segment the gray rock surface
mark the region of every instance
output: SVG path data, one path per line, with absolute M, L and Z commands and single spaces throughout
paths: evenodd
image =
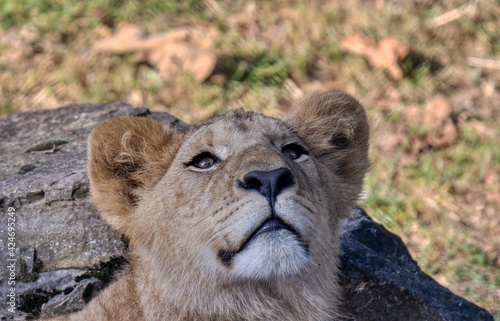
M 354 209 L 352 213 L 352 219 L 345 221 L 342 227 L 341 239 L 343 252 L 341 259 L 341 283 L 345 291 L 343 305 L 346 312 L 357 320 L 368 321 L 398 321 L 402 320 L 421 321 L 493 321 L 492 315 L 486 311 L 447 290 L 429 276 L 422 272 L 399 237 L 386 230 L 383 226 L 372 221 L 367 214 L 360 209 Z
M 121 115 L 134 115 L 158 119 L 179 130 L 186 129 L 185 125 L 166 113 L 152 113 L 147 110 L 120 103 L 98 105 L 73 105 L 58 109 L 14 115 L 0 122 L 0 262 L 0 320 L 25 320 L 30 317 L 58 315 L 79 310 L 100 290 L 110 282 L 114 273 L 120 270 L 125 262 L 126 243 L 118 233 L 107 226 L 87 199 L 89 187 L 85 169 L 87 136 L 92 128 L 103 119 Z M 350 315 L 364 321 L 380 320 L 437 321 L 493 321 L 492 316 L 486 311 L 448 291 L 420 270 L 399 238 L 375 223 L 361 210 L 355 209 L 351 220 L 345 221 L 342 228 L 342 285 L 345 290 L 344 310 Z M 16 314 L 8 311 L 12 290 L 9 280 L 15 280 Z M 12 223 L 15 218 L 15 239 L 9 239 L 8 223 Z M 8 264 L 14 264 L 14 278 Z M 15 240 L 15 248 L 8 244 Z

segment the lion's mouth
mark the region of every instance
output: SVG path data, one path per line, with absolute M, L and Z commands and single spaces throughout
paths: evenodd
M 283 230 L 289 231 L 291 233 L 295 236 L 303 247 L 306 252 L 308 252 L 308 245 L 304 240 L 301 234 L 291 225 L 287 223 L 281 219 L 277 217 L 273 217 L 266 220 L 251 233 L 238 250 L 234 251 L 229 251 L 223 250 L 218 253 L 219 257 L 225 265 L 230 265 L 232 260 L 238 253 L 242 252 L 261 235 L 272 232 Z
M 272 217 L 263 222 L 256 230 L 252 232 L 248 238 L 243 243 L 241 247 L 238 251 L 239 252 L 243 251 L 250 244 L 258 237 L 263 234 L 280 230 L 286 230 L 290 232 L 296 236 L 301 239 L 300 235 L 291 225 L 286 223 L 281 219 L 276 217 Z

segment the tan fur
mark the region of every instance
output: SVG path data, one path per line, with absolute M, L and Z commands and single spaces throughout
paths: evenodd
M 362 107 L 349 95 L 338 92 L 311 95 L 298 103 L 282 121 L 251 113 L 231 112 L 182 133 L 174 132 L 158 122 L 142 118 L 122 117 L 107 120 L 96 127 L 90 136 L 88 169 L 93 200 L 106 220 L 130 239 L 130 267 L 82 311 L 69 316 L 52 319 L 77 321 L 102 320 L 237 321 L 246 320 L 302 321 L 338 320 L 337 306 L 340 294 L 337 278 L 339 246 L 338 232 L 339 220 L 347 215 L 361 192 L 363 179 L 368 167 L 368 124 Z M 293 184 L 277 195 L 274 212 L 265 197 L 256 192 L 241 187 L 246 174 L 253 171 L 269 171 L 287 167 L 293 175 Z M 296 235 L 288 231 L 276 230 L 259 236 L 242 249 L 243 243 L 273 213 L 298 230 Z M 204 171 L 189 165 L 192 158 L 204 152 L 209 152 L 221 159 L 211 168 Z M 285 157 L 282 148 L 291 143 L 301 145 L 309 154 L 296 160 Z

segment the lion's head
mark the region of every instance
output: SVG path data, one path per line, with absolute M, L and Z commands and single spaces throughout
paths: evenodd
M 338 91 L 310 96 L 296 104 L 295 108 L 281 120 L 249 112 L 233 111 L 180 133 L 154 120 L 135 117 L 118 117 L 103 122 L 94 129 L 89 140 L 89 170 L 92 197 L 106 220 L 130 239 L 132 268 L 151 293 L 148 300 L 159 296 L 180 313 L 218 321 L 213 315 L 237 313 L 265 319 L 261 308 L 270 309 L 283 300 L 283 307 L 273 312 L 277 320 L 293 309 L 306 310 L 304 302 L 292 307 L 294 297 L 304 297 L 313 306 L 319 307 L 318 312 L 305 311 L 302 320 L 321 320 L 332 313 L 337 290 L 335 273 L 339 248 L 338 231 L 339 219 L 346 216 L 361 192 L 363 179 L 368 167 L 368 123 L 362 106 L 349 95 Z M 239 312 L 230 311 L 238 306 Z

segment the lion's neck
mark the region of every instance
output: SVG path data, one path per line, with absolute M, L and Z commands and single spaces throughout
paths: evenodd
M 135 276 L 138 288 L 137 293 L 141 293 L 140 301 L 144 308 L 145 320 L 198 321 L 212 320 L 217 321 L 266 320 L 285 321 L 320 321 L 333 320 L 336 303 L 336 279 L 334 271 L 310 271 L 304 275 L 281 280 L 261 282 L 226 283 L 206 276 L 187 274 L 194 269 L 170 270 L 166 275 L 157 269 L 157 264 L 148 265 L 148 261 L 140 259 L 140 263 L 146 264 L 140 267 L 136 266 L 132 272 Z M 153 312 L 145 307 L 158 307 Z M 323 280 L 330 280 L 326 284 Z

